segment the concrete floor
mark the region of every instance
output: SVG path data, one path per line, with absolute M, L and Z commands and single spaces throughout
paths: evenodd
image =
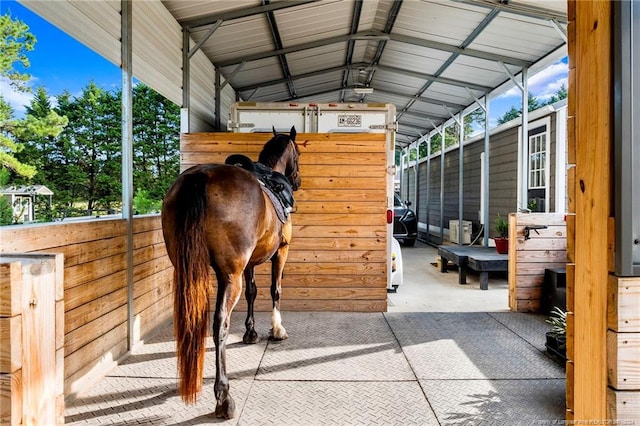
M 458 274 L 457 267 L 450 266 L 447 273 L 441 273 L 437 265 L 438 256 L 436 248 L 417 241 L 415 247 L 402 247 L 404 278 L 403 284 L 398 288 L 396 293 L 388 293 L 388 312 L 508 312 L 508 283 L 506 274 L 490 274 L 489 290 L 480 290 L 479 275 L 470 269 L 467 273 L 467 285 L 458 285 Z
M 507 312 L 507 283 L 504 277 L 491 277 L 488 291 L 480 290 L 477 276 L 468 274 L 468 285 L 457 285 L 457 271 L 441 274 L 431 263 L 436 262 L 436 250 L 418 242 L 415 248 L 402 248 L 405 273 L 404 282 L 395 294 L 389 294 L 389 313 L 283 312 L 283 321 L 290 338 L 282 342 L 270 342 L 265 339 L 270 326 L 268 313 L 256 314 L 256 328 L 262 340 L 254 345 L 242 345 L 244 313 L 233 313 L 227 348 L 227 364 L 232 395 L 236 402 L 236 418 L 225 421 L 214 418 L 213 380 L 215 376 L 213 345 L 209 337 L 203 392 L 195 405 L 185 405 L 176 393 L 175 343 L 170 323 L 100 382 L 66 407 L 66 425 L 133 425 L 197 425 L 221 423 L 232 425 L 509 425 L 559 424 L 564 420 L 565 376 L 564 368 L 545 354 L 544 334 L 548 327 L 541 315 Z

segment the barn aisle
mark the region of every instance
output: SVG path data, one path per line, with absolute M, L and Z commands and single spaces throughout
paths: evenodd
M 506 273 L 491 273 L 489 279 L 489 289 L 485 291 L 480 290 L 479 275 L 470 269 L 467 273 L 467 285 L 458 285 L 458 273 L 456 267 L 450 266 L 448 273 L 441 273 L 437 265 L 438 257 L 437 248 L 428 245 L 417 241 L 414 247 L 402 247 L 404 282 L 395 293 L 388 294 L 388 312 L 503 312 L 508 311 L 508 283 Z
M 171 323 L 84 395 L 66 406 L 66 425 L 116 424 L 191 425 L 220 423 L 234 425 L 375 425 L 516 425 L 547 424 L 565 418 L 565 370 L 544 353 L 544 334 L 548 327 L 541 316 L 497 310 L 493 312 L 399 312 L 375 313 L 283 312 L 283 321 L 290 338 L 282 342 L 270 342 L 264 339 L 270 326 L 267 312 L 256 315 L 257 330 L 263 340 L 254 345 L 242 345 L 244 312 L 233 313 L 227 353 L 231 392 L 236 402 L 236 418 L 222 422 L 211 415 L 214 407 L 213 384 L 213 342 L 209 340 L 203 393 L 195 405 L 185 406 L 176 393 L 176 369 L 175 346 Z M 492 283 L 488 292 L 469 288 L 476 293 L 491 293 Z M 448 274 L 455 284 L 456 274 Z

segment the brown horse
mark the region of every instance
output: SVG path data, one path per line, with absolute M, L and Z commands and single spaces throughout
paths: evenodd
M 276 212 L 275 203 L 266 192 L 265 185 L 259 181 L 253 173 L 235 165 L 205 164 L 193 167 L 183 172 L 169 190 L 164 200 L 162 211 L 163 232 L 168 255 L 174 266 L 174 330 L 176 337 L 180 379 L 179 390 L 185 403 L 194 403 L 202 387 L 206 337 L 209 312 L 209 296 L 213 294 L 209 266 L 213 267 L 217 280 L 217 295 L 213 326 L 213 335 L 216 351 L 216 363 L 215 394 L 217 402 L 215 412 L 217 417 L 230 418 L 234 415 L 235 405 L 230 395 L 226 367 L 225 344 L 228 333 L 231 313 L 241 295 L 243 275 L 246 285 L 245 293 L 248 305 L 243 343 L 255 343 L 259 339 L 254 327 L 253 307 L 257 292 L 254 277 L 254 266 L 271 259 L 272 265 L 271 293 L 273 301 L 271 339 L 286 340 L 287 334 L 281 323 L 279 308 L 282 272 L 287 258 L 291 232 L 291 221 L 287 213 L 281 220 Z M 263 165 L 271 169 L 294 191 L 300 186 L 298 166 L 299 149 L 295 142 L 296 131 L 292 126 L 290 135 L 274 133 L 274 137 L 266 143 L 256 164 L 264 171 Z

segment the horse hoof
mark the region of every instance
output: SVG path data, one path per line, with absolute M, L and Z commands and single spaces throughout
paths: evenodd
M 217 403 L 215 411 L 215 416 L 218 418 L 230 419 L 234 417 L 235 411 L 235 404 L 232 398 L 229 395 L 225 400 Z
M 259 338 L 258 334 L 255 330 L 251 330 L 251 331 L 247 330 L 244 335 L 242 340 L 244 344 L 254 344 L 258 342 Z
M 269 339 L 270 337 L 270 340 L 280 341 L 284 340 L 288 338 L 288 336 L 284 327 L 281 327 L 274 330 L 273 328 L 271 329 Z

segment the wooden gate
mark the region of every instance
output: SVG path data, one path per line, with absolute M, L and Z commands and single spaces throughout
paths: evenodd
M 387 235 L 386 212 L 387 206 L 385 134 L 328 134 L 307 133 L 296 135 L 301 152 L 300 160 L 301 188 L 295 195 L 298 208 L 293 217 L 293 239 L 284 273 L 281 307 L 285 310 L 310 311 L 352 311 L 381 312 L 387 309 Z M 256 161 L 261 148 L 272 135 L 256 133 L 193 133 L 181 135 L 181 170 L 200 163 L 223 162 L 228 155 L 238 153 L 247 155 Z M 269 284 L 270 263 L 256 268 L 256 281 L 258 288 L 256 310 L 271 310 Z M 246 302 L 242 299 L 237 309 L 246 309 Z

